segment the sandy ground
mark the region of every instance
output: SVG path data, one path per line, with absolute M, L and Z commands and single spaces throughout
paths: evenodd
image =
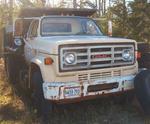
M 54 111 L 52 115 L 50 115 L 50 124 L 150 124 L 150 118 L 146 117 L 142 114 L 140 112 L 137 108 L 137 107 L 134 101 L 133 102 L 129 102 L 125 104 L 119 104 L 115 102 L 112 98 L 102 98 L 95 100 L 89 101 L 73 104 L 66 105 L 57 107 Z M 7 82 L 7 80 L 5 76 L 4 66 L 3 61 L 0 61 L 0 124 L 40 124 L 40 119 L 36 116 L 35 112 L 28 103 L 29 103 L 29 99 L 21 92 L 15 88 L 14 87 L 14 86 Z

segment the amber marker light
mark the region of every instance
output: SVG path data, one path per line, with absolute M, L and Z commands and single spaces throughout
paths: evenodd
M 53 63 L 53 59 L 49 57 L 47 58 L 45 58 L 44 61 L 45 65 L 51 65 Z

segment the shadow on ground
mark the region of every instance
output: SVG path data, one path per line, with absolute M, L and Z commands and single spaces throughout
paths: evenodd
M 23 111 L 18 109 L 18 108 L 12 106 L 12 104 L 8 104 L 6 105 L 1 107 L 0 110 L 0 120 L 10 120 L 8 121 L 12 120 L 15 121 L 21 119 L 20 117 L 23 115 Z
M 140 113 L 135 105 L 135 102 L 121 103 L 116 102 L 116 98 L 114 101 L 113 97 L 109 97 L 107 98 L 101 98 L 94 100 L 71 104 L 60 105 L 56 105 L 53 112 L 50 116 L 50 124 L 145 124 L 145 121 L 149 119 L 147 119 L 141 114 Z M 31 115 L 34 115 L 36 114 L 32 111 L 34 111 L 31 106 L 31 101 L 23 93 L 19 93 L 21 92 L 17 90 L 16 95 L 18 95 L 21 99 L 30 112 Z M 36 120 L 37 121 L 35 116 L 33 116 L 34 118 L 30 119 L 34 121 Z M 150 122 L 148 123 L 149 124 L 150 124 Z

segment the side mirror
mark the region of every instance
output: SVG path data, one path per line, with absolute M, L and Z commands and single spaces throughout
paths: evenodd
M 19 47 L 23 45 L 23 40 L 20 38 L 15 38 L 14 41 L 15 46 Z
M 22 55 L 24 53 L 24 49 L 23 45 L 24 47 L 24 42 L 22 38 L 15 38 L 13 42 L 14 42 L 12 48 L 13 50 L 14 48 L 15 53 L 19 55 Z

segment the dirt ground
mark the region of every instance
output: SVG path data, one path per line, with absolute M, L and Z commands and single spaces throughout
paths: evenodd
M 54 110 L 54 112 L 50 117 L 50 124 L 150 124 L 150 118 L 146 117 L 142 114 L 140 112 L 137 108 L 137 107 L 134 101 L 127 104 L 119 104 L 115 102 L 112 98 L 103 98 L 95 100 L 72 104 L 62 106 L 58 106 L 58 108 Z M 30 108 L 32 107 L 28 104 L 29 99 L 21 92 L 20 91 L 15 89 L 11 84 L 7 82 L 7 80 L 5 76 L 4 66 L 3 61 L 0 61 L 0 124 L 40 124 L 40 120 L 36 115 L 36 111 Z

